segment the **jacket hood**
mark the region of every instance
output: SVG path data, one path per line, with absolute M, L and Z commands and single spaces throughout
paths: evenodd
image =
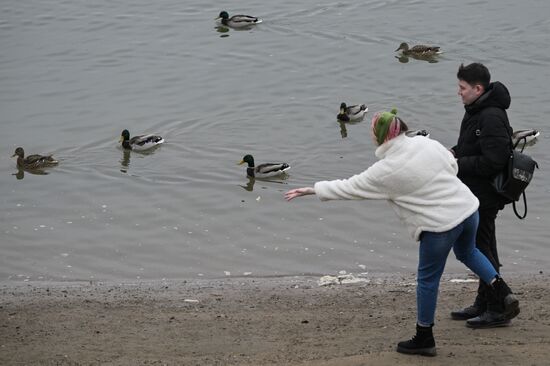
M 495 107 L 500 108 L 505 110 L 508 109 L 511 103 L 511 98 L 508 90 L 505 85 L 497 81 L 490 84 L 486 92 L 479 97 L 475 102 L 469 105 L 465 106 L 466 111 L 470 114 L 479 110 L 489 107 Z

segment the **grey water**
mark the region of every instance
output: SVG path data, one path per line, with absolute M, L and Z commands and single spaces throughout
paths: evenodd
M 345 178 L 362 171 L 376 161 L 368 124 L 375 111 L 396 107 L 400 116 L 413 128 L 423 128 L 447 147 L 455 144 L 463 110 L 457 91 L 456 70 L 461 63 L 482 62 L 510 89 L 512 103 L 509 113 L 513 128 L 538 128 L 542 135 L 528 150 L 541 166 L 527 191 L 529 213 L 526 220 L 516 220 L 511 207 L 506 207 L 496 222 L 503 272 L 536 272 L 549 269 L 548 233 L 550 210 L 549 86 L 550 78 L 550 2 L 541 0 L 439 1 L 242 1 L 220 2 L 189 0 L 131 1 L 3 0 L 0 7 L 0 105 L 0 281 L 46 281 L 107 280 L 124 281 L 237 276 L 271 276 L 348 273 L 411 273 L 417 268 L 417 246 L 384 201 L 321 202 L 313 196 L 285 202 L 282 192 L 321 180 Z M 292 167 L 286 178 L 250 181 L 238 161 L 246 154 L 252 154 L 258 162 L 287 161 Z M 53 154 L 61 163 L 43 175 L 19 171 L 11 155 L 19 145 L 29 154 Z M 123 128 L 132 134 L 159 133 L 167 143 L 148 154 L 122 152 L 117 141 Z M 439 45 L 444 53 L 433 62 L 399 58 L 394 51 L 402 41 Z M 218 29 L 214 19 L 222 10 L 259 16 L 264 22 L 251 30 Z M 343 125 L 335 119 L 340 102 L 367 104 L 370 110 L 363 122 Z M 447 271 L 466 273 L 464 267 L 450 256 Z

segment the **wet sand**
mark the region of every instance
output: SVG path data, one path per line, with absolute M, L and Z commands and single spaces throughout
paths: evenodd
M 450 283 L 451 278 L 466 279 L 465 275 L 446 276 L 442 282 L 434 331 L 438 355 L 433 358 L 404 355 L 395 352 L 396 343 L 413 335 L 416 309 L 414 275 L 385 277 L 367 275 L 370 282 L 318 286 L 319 277 L 245 278 L 116 284 L 112 283 L 1 283 L 0 288 L 0 365 L 344 365 L 548 365 L 550 356 L 550 288 L 547 273 L 505 275 L 520 299 L 521 312 L 509 327 L 480 330 L 466 329 L 464 322 L 449 320 L 449 311 L 473 301 L 477 285 L 472 282 Z

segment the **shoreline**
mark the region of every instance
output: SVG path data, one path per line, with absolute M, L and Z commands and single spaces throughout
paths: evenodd
M 449 280 L 473 278 L 464 274 L 443 274 L 434 329 L 438 356 L 431 358 L 398 354 L 394 349 L 398 341 L 409 339 L 414 333 L 416 309 L 414 274 L 386 275 L 368 274 L 363 282 L 319 286 L 319 277 L 247 277 L 216 279 L 160 280 L 128 283 L 79 281 L 75 282 L 0 282 L 0 364 L 13 365 L 323 365 L 485 365 L 547 365 L 550 342 L 550 276 L 543 273 L 504 274 L 520 301 L 521 312 L 509 327 L 478 330 L 466 328 L 463 322 L 451 320 L 448 314 L 452 310 L 470 304 L 477 289 L 477 281 L 453 282 Z

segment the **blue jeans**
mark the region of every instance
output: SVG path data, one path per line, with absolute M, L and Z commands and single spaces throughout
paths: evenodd
M 492 281 L 497 274 L 496 270 L 487 258 L 477 249 L 475 240 L 479 221 L 479 216 L 477 211 L 454 228 L 448 231 L 439 233 L 431 232 L 422 232 L 419 250 L 419 261 L 417 279 L 417 321 L 420 326 L 428 326 L 434 323 L 435 312 L 440 279 L 444 269 L 449 252 L 453 248 L 456 258 L 463 263 L 488 284 Z

